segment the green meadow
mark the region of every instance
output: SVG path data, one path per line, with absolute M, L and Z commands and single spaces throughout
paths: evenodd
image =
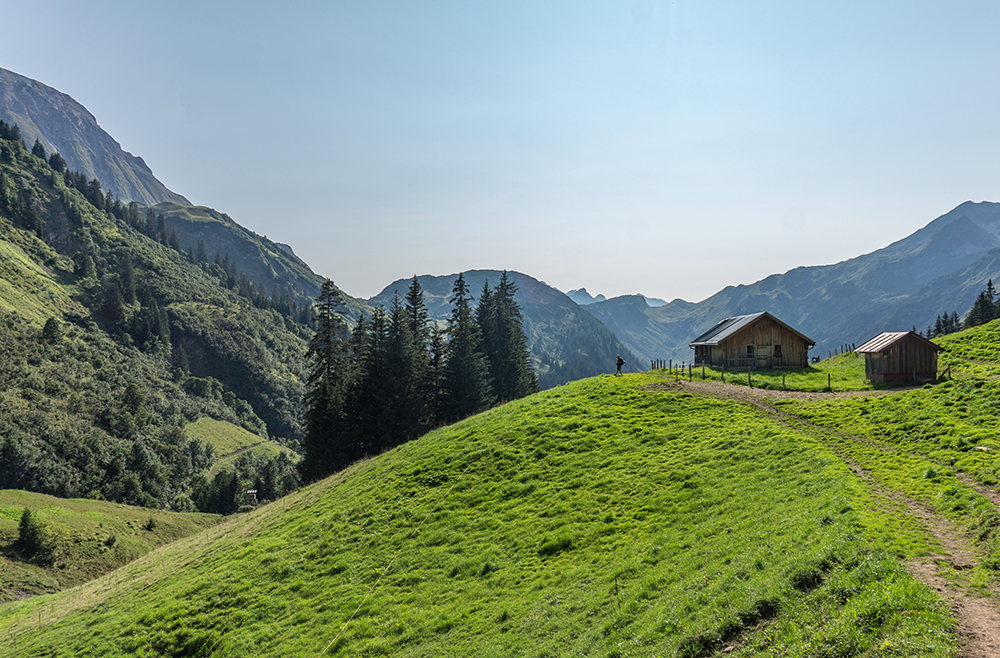
M 41 494 L 0 489 L 0 603 L 69 588 L 109 572 L 160 546 L 196 533 L 221 521 L 218 515 L 167 512 L 86 499 L 63 499 Z M 35 559 L 17 550 L 18 531 L 22 514 L 25 509 L 36 515 L 43 528 L 51 553 L 43 560 Z
M 906 572 L 898 558 L 926 555 L 936 547 L 927 532 L 854 473 L 827 434 L 795 427 L 749 405 L 663 389 L 664 376 L 650 374 L 588 379 L 516 401 L 432 433 L 261 508 L 150 553 L 115 572 L 68 591 L 0 606 L 0 655 L 138 656 L 712 656 L 956 656 L 955 618 L 938 596 Z
M 748 370 L 724 370 L 720 368 L 696 366 L 681 366 L 655 371 L 675 380 L 712 381 L 764 389 L 812 392 L 873 390 L 873 386 L 865 377 L 864 357 L 851 352 L 828 358 L 804 368 L 788 368 Z
M 271 440 L 267 440 L 243 428 L 226 421 L 217 420 L 209 417 L 203 417 L 185 426 L 184 433 L 189 439 L 195 439 L 207 445 L 211 445 L 216 458 L 208 474 L 212 475 L 220 469 L 227 468 L 232 469 L 235 462 L 241 455 L 249 453 L 257 456 L 275 457 L 283 453 L 294 463 L 300 458 L 294 451 Z

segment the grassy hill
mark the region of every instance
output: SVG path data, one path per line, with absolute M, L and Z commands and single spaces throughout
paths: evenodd
M 428 435 L 267 506 L 161 549 L 116 572 L 71 591 L 0 606 L 1 655 L 323 655 L 625 656 L 630 655 L 815 655 L 954 656 L 955 620 L 935 593 L 908 573 L 896 558 L 927 556 L 935 549 L 935 538 L 854 471 L 828 440 L 789 426 L 752 405 L 691 394 L 653 374 L 589 379 L 520 400 Z M 955 480 L 942 472 L 938 485 Z M 955 495 L 968 500 L 968 486 Z
M 291 462 L 299 462 L 300 456 L 286 447 L 271 440 L 266 440 L 255 434 L 226 421 L 221 421 L 206 416 L 186 426 L 184 432 L 187 437 L 212 447 L 215 459 L 209 474 L 213 474 L 221 468 L 232 468 L 236 460 L 243 455 L 250 455 L 272 457 L 282 454 Z
M 12 490 L 0 490 L 0 603 L 69 588 L 111 571 L 159 546 L 193 534 L 221 521 L 221 517 L 215 515 L 167 512 L 84 499 L 63 499 L 41 494 Z M 26 508 L 38 516 L 49 538 L 51 553 L 43 560 L 25 554 L 17 547 L 18 529 L 22 513 Z

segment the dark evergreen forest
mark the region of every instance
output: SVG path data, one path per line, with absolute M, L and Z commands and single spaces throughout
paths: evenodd
M 496 287 L 485 286 L 474 309 L 463 274 L 456 278 L 450 300 L 452 310 L 444 329 L 429 321 L 419 280 L 414 277 L 404 299 L 396 292 L 388 309 L 379 306 L 370 318 L 361 318 L 352 332 L 348 330 L 340 292 L 327 280 L 316 302 L 316 329 L 307 354 L 309 365 L 306 400 L 305 456 L 301 466 L 304 480 L 318 479 L 368 455 L 373 455 L 412 439 L 433 428 L 485 410 L 496 403 L 522 397 L 539 390 L 524 332 L 521 308 L 514 299 L 517 288 L 504 271 Z

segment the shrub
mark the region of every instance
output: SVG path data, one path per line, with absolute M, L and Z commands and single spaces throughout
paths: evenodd
M 54 563 L 57 545 L 54 535 L 39 516 L 25 507 L 20 518 L 18 542 L 21 552 L 30 559 L 45 564 Z

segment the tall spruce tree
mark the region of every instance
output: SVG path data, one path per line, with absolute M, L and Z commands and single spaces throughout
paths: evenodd
M 473 316 L 469 292 L 463 274 L 459 274 L 454 285 L 451 298 L 452 310 L 448 320 L 448 337 L 447 356 L 443 369 L 444 413 L 446 421 L 455 421 L 479 412 L 489 407 L 492 403 L 493 398 L 489 382 L 489 368 L 486 357 L 482 350 L 482 340 L 478 326 Z
M 351 444 L 344 430 L 344 403 L 348 386 L 346 357 L 348 350 L 348 329 L 345 321 L 346 309 L 342 294 L 328 278 L 323 284 L 315 303 L 315 333 L 311 340 L 306 354 L 308 365 L 305 400 L 304 457 L 300 465 L 303 481 L 315 480 L 342 468 L 362 456 L 356 445 Z
M 447 344 L 445 330 L 433 325 L 431 331 L 429 344 L 427 376 L 425 380 L 424 391 L 428 398 L 428 421 L 430 427 L 435 427 L 444 422 L 445 418 L 444 366 L 446 359 Z
M 537 391 L 538 386 L 523 326 L 523 316 L 520 306 L 514 298 L 518 288 L 505 270 L 496 288 L 492 290 L 485 286 L 477 307 L 477 318 L 482 332 L 485 352 L 489 363 L 493 393 L 503 402 L 523 397 Z
M 418 355 L 407 312 L 397 291 L 391 303 L 388 318 L 386 347 L 387 393 L 388 430 L 386 438 L 386 447 L 390 447 L 419 436 L 417 394 L 419 382 L 417 370 Z
M 351 344 L 358 349 L 358 363 L 349 394 L 347 428 L 352 441 L 362 456 L 366 454 L 377 454 L 388 447 L 387 410 L 389 403 L 387 355 L 387 321 L 384 307 L 375 308 L 370 320 L 363 326 L 356 329 Z
M 430 372 L 432 353 L 431 339 L 432 333 L 423 293 L 418 278 L 414 275 L 406 295 L 404 307 L 412 345 L 412 361 L 410 369 L 413 388 L 411 395 L 411 421 L 414 425 L 413 430 L 415 436 L 419 436 L 433 427 L 434 421 L 432 396 L 435 389 L 435 384 Z

